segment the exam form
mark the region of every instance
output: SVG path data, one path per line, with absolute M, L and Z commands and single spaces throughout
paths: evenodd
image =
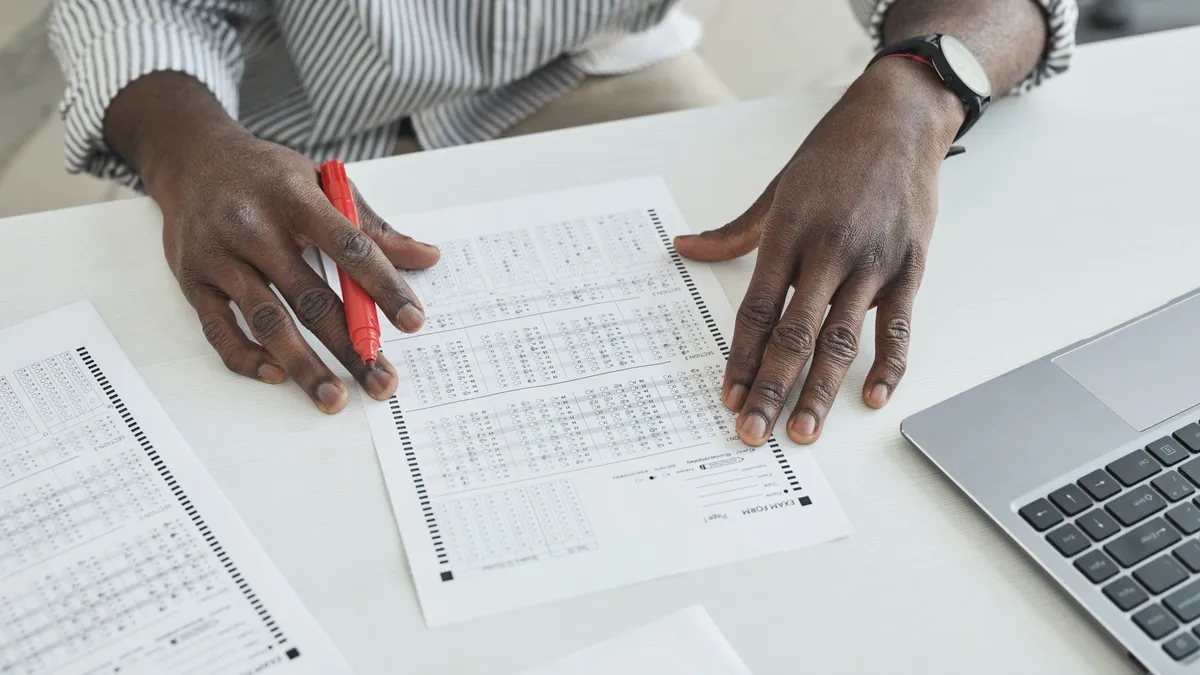
M 317 675 L 349 673 L 349 668 L 285 582 L 179 434 L 90 304 L 78 302 L 0 332 L 0 673 L 7 675 Z
M 673 250 L 672 237 L 688 231 L 661 179 L 641 179 L 391 219 L 396 230 L 439 246 L 442 260 L 430 270 L 405 273 L 427 310 L 423 330 L 406 336 L 383 321 L 383 349 L 400 376 L 399 392 L 389 402 L 363 401 L 426 621 L 438 625 L 828 541 L 849 534 L 849 524 L 809 450 L 774 438 L 757 450 L 740 443 L 720 390 L 734 318 L 727 299 L 708 266 L 683 259 Z M 326 258 L 326 277 L 336 281 L 336 270 Z

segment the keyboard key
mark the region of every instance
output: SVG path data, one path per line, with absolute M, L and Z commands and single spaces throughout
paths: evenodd
M 1172 553 L 1192 571 L 1200 574 L 1200 541 L 1194 540 L 1189 540 L 1174 550 Z
M 1077 485 L 1069 484 L 1049 494 L 1050 501 L 1063 513 L 1068 517 L 1077 515 L 1092 505 L 1092 501 Z
M 1180 535 L 1161 518 L 1154 518 L 1124 533 L 1103 547 L 1106 552 L 1124 567 L 1130 567 L 1163 550 L 1181 541 Z
M 1178 442 L 1189 449 L 1192 453 L 1200 452 L 1200 424 L 1192 423 L 1175 432 L 1174 437 Z
M 1151 605 L 1133 615 L 1134 622 L 1149 636 L 1155 640 L 1161 639 L 1172 632 L 1178 627 L 1178 623 L 1159 605 Z
M 1111 497 L 1119 492 L 1121 488 L 1116 483 L 1110 474 L 1100 469 L 1098 469 L 1086 475 L 1077 482 L 1095 501 L 1102 501 Z
M 1189 574 L 1171 555 L 1163 555 L 1135 571 L 1134 578 L 1146 588 L 1152 594 L 1160 594 L 1186 580 Z
M 1189 451 L 1175 440 L 1173 437 L 1163 437 L 1149 444 L 1145 449 L 1150 453 L 1161 463 L 1166 466 L 1171 466 L 1180 462 L 1189 457 Z
M 1170 501 L 1175 502 L 1189 496 L 1195 492 L 1195 487 L 1174 470 L 1152 479 L 1152 485 Z
M 1178 470 L 1193 483 L 1200 486 L 1200 459 L 1197 460 L 1194 460 L 1183 465 Z
M 1170 594 L 1164 599 L 1163 603 L 1181 622 L 1188 623 L 1200 617 L 1200 580 L 1195 580 Z
M 1130 526 L 1166 508 L 1167 504 L 1166 500 L 1148 486 L 1143 485 L 1135 488 L 1108 503 L 1107 510 L 1119 521 L 1124 525 Z
M 1186 502 L 1171 509 L 1165 514 L 1169 521 L 1184 534 L 1193 534 L 1200 531 L 1200 509 L 1192 502 Z
M 1131 486 L 1161 471 L 1160 465 L 1143 450 L 1137 450 L 1109 464 L 1106 468 L 1111 473 L 1125 486 Z
M 1145 591 L 1128 577 L 1122 577 L 1104 587 L 1103 592 L 1121 611 L 1128 611 L 1146 602 L 1149 598 Z
M 1116 534 L 1120 528 L 1119 524 L 1104 510 L 1098 508 L 1090 511 L 1077 519 L 1076 524 L 1095 541 L 1101 541 Z
M 1067 524 L 1047 534 L 1046 538 L 1063 556 L 1070 557 L 1076 555 L 1090 546 L 1088 539 L 1072 524 Z
M 1099 550 L 1094 550 L 1076 560 L 1074 566 L 1081 572 L 1093 583 L 1100 583 L 1118 574 L 1120 569 L 1109 557 Z
M 1164 642 L 1163 647 L 1164 651 L 1172 658 L 1177 661 L 1184 659 L 1197 651 L 1200 647 L 1200 641 L 1188 633 L 1181 633 Z
M 1032 526 L 1038 531 L 1044 531 L 1061 522 L 1064 517 L 1045 499 L 1038 499 L 1019 510 L 1019 514 Z

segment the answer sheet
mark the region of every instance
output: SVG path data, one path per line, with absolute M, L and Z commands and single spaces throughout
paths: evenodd
M 90 303 L 75 303 L 0 332 L 0 672 L 9 675 L 249 675 L 317 675 L 349 673 L 349 668 L 282 578 L 165 414 Z
M 373 436 L 426 620 L 433 626 L 823 542 L 849 534 L 849 524 L 809 451 L 773 440 L 759 450 L 742 445 L 735 434 L 735 417 L 721 403 L 721 386 L 734 317 L 725 295 L 708 266 L 684 260 L 673 250 L 672 236 L 688 232 L 661 179 L 642 179 L 389 219 L 396 230 L 441 247 L 441 261 L 428 271 L 405 273 L 427 310 L 422 331 L 406 336 L 383 321 L 383 350 L 401 377 L 398 394 L 386 403 L 364 399 Z M 336 268 L 326 259 L 326 274 L 336 289 Z
M 581 650 L 549 664 L 526 671 L 523 675 L 753 675 L 725 638 L 702 606 L 695 605 L 607 641 Z

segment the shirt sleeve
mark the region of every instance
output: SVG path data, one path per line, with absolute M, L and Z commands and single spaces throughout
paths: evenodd
M 52 10 L 48 26 L 50 44 L 65 75 L 66 89 L 59 111 L 64 121 L 66 166 L 69 173 L 85 172 L 139 189 L 143 188 L 136 172 L 108 149 L 103 138 L 103 118 L 110 103 L 123 88 L 140 77 L 157 71 L 178 71 L 192 76 L 208 87 L 228 113 L 236 118 L 238 103 L 238 86 L 242 73 L 242 54 L 235 23 L 247 15 L 250 3 L 227 0 L 57 0 Z
M 1075 34 L 1078 21 L 1078 0 L 1033 0 L 1042 8 L 1047 24 L 1047 42 L 1045 50 L 1034 71 L 1009 93 L 1016 94 L 1024 93 L 1039 85 L 1044 81 L 1067 70 L 1075 47 Z M 867 30 L 876 50 L 882 47 L 882 30 L 886 14 L 896 0 L 850 0 L 855 15 Z

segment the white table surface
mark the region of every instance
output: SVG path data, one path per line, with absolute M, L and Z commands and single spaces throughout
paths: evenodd
M 272 388 L 228 374 L 204 340 L 162 257 L 159 211 L 144 199 L 0 220 L 0 325 L 9 325 L 74 300 L 90 298 L 163 405 L 295 589 L 360 673 L 508 675 L 699 601 L 757 675 L 808 673 L 1127 673 L 1133 669 L 1120 653 L 897 432 L 901 418 L 963 389 L 1160 304 L 1200 284 L 1200 210 L 1197 197 L 1200 109 L 1194 65 L 1200 58 L 1200 28 L 1103 44 L 1082 49 L 1072 73 L 1026 99 L 998 104 L 968 140 L 969 153 L 947 162 L 943 171 L 941 216 L 916 314 L 910 373 L 886 411 L 870 412 L 858 396 L 871 356 L 870 331 L 816 452 L 857 532 L 841 542 L 574 599 L 431 631 L 423 625 L 358 395 L 338 417 L 323 416 L 292 386 Z M 350 174 L 384 216 L 648 174 L 663 174 L 693 230 L 720 225 L 752 200 L 832 102 L 832 93 L 812 93 L 355 165 Z M 743 296 L 753 259 L 717 266 L 731 304 Z

